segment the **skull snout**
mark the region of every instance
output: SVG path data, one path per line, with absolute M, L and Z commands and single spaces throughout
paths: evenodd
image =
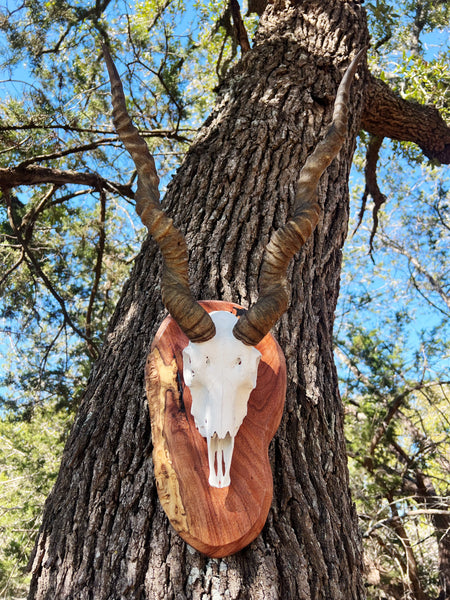
M 209 471 L 209 484 L 214 487 L 223 488 L 230 485 L 230 471 L 234 445 L 234 437 L 227 433 L 224 438 L 219 438 L 217 434 L 207 438 Z

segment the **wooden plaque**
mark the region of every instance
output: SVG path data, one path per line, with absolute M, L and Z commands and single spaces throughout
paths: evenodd
M 159 499 L 173 527 L 186 542 L 199 551 L 211 557 L 223 557 L 237 552 L 255 539 L 263 527 L 271 504 L 273 489 L 272 474 L 268 458 L 268 446 L 280 423 L 284 405 L 286 388 L 286 370 L 284 356 L 273 336 L 269 333 L 256 347 L 262 355 L 258 370 L 257 386 L 250 395 L 247 414 L 236 436 L 230 474 L 231 486 L 222 489 L 211 487 L 208 482 L 209 472 L 207 443 L 197 429 L 191 413 L 191 395 L 183 380 L 182 351 L 190 342 L 172 318 L 167 316 L 157 333 L 146 366 L 146 387 L 152 425 L 153 459 Z M 201 302 L 207 311 L 225 310 L 238 315 L 242 308 L 235 304 L 216 301 Z

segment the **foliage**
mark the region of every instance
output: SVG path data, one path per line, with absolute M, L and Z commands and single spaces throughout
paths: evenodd
M 373 44 L 369 51 L 369 60 L 372 73 L 385 81 L 405 99 L 436 106 L 444 118 L 448 118 L 450 109 L 449 82 L 450 77 L 449 64 L 450 50 L 445 36 L 450 18 L 450 4 L 445 0 L 436 1 L 426 0 L 411 0 L 402 4 L 401 11 L 398 3 L 387 0 L 379 0 L 367 4 L 369 21 L 373 35 Z M 416 152 L 416 157 L 422 156 Z
M 381 154 L 382 189 L 388 196 L 387 208 L 381 213 L 373 253 L 369 256 L 367 244 L 368 228 L 363 226 L 347 241 L 345 261 L 353 266 L 345 268 L 336 337 L 338 358 L 347 417 L 346 433 L 349 451 L 351 480 L 365 543 L 369 599 L 436 598 L 439 594 L 439 577 L 444 550 L 450 543 L 448 534 L 450 525 L 448 473 L 450 469 L 450 379 L 449 375 L 450 355 L 450 286 L 447 258 L 450 248 L 450 222 L 448 218 L 448 182 L 435 168 L 426 166 L 409 167 L 408 181 L 401 177 L 403 163 L 386 147 Z
M 100 48 L 101 41 L 109 44 L 123 79 L 129 108 L 155 156 L 163 189 L 211 107 L 215 89 L 240 55 L 228 5 L 206 1 L 151 0 L 129 3 L 122 0 L 103 0 L 94 3 L 60 0 L 14 2 L 7 0 L 0 11 L 0 63 L 2 68 L 0 118 L 0 170 L 15 167 L 32 173 L 34 180 L 11 186 L 0 198 L 0 323 L 3 372 L 0 376 L 1 458 L 5 465 L 2 501 L 0 583 L 5 594 L 21 593 L 24 568 L 36 529 L 43 501 L 53 481 L 66 432 L 98 353 L 111 315 L 143 234 L 133 209 L 134 170 L 110 126 L 109 93 Z M 380 577 L 382 586 L 368 588 L 373 598 L 417 595 L 401 566 L 407 561 L 406 538 L 410 541 L 421 587 L 436 596 L 437 529 L 430 514 L 416 513 L 429 505 L 411 487 L 426 478 L 445 507 L 448 440 L 448 320 L 450 287 L 446 262 L 449 250 L 448 183 L 411 144 L 392 142 L 381 150 L 382 190 L 388 197 L 374 240 L 372 255 L 368 256 L 369 217 L 348 242 L 336 335 L 344 397 L 347 407 L 351 474 L 366 543 L 370 577 Z M 371 71 L 409 100 L 435 105 L 449 117 L 449 49 L 438 34 L 449 25 L 450 5 L 447 1 L 409 0 L 401 5 L 390 0 L 366 2 L 373 41 L 369 56 Z M 244 21 L 251 39 L 258 20 L 243 7 Z M 355 170 L 354 207 L 356 212 L 361 184 Z M 365 134 L 354 162 L 362 169 Z M 398 522 L 403 524 L 406 537 L 400 537 Z
M 66 410 L 57 410 L 54 402 L 34 410 L 32 418 L 25 420 L 17 419 L 14 413 L 5 414 L 0 421 L 0 598 L 7 600 L 22 597 L 26 591 L 27 577 L 24 573 L 24 568 L 27 564 L 35 536 L 39 528 L 43 504 L 56 478 L 70 415 Z
M 4 353 L 9 339 L 9 351 L 5 358 L 5 375 L 2 379 L 3 388 L 9 387 L 12 393 L 4 392 L 3 405 L 7 408 L 25 413 L 54 399 L 60 405 L 75 407 L 87 376 L 92 359 L 96 357 L 107 317 L 111 314 L 118 297 L 118 288 L 127 272 L 134 249 L 130 240 L 124 239 L 121 243 L 121 228 L 131 219 L 126 209 L 119 210 L 115 198 L 97 198 L 98 206 L 93 205 L 94 198 L 86 198 L 84 206 L 79 204 L 79 194 L 72 199 L 56 197 L 47 203 L 39 218 L 31 227 L 28 257 L 19 247 L 6 217 L 3 222 L 4 242 L 0 250 L 5 265 L 15 265 L 14 276 L 9 278 L 0 314 L 5 323 Z M 27 205 L 28 213 L 19 207 L 16 213 L 22 224 L 42 199 L 37 189 Z M 18 256 L 23 258 L 18 265 Z M 67 314 L 62 314 L 62 305 Z

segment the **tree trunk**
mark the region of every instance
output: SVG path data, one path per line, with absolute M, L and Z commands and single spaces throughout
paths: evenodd
M 328 600 L 364 599 L 361 552 L 356 513 L 350 498 L 343 431 L 343 414 L 333 359 L 332 327 L 339 286 L 341 250 L 348 227 L 348 178 L 363 101 L 362 92 L 365 75 L 356 77 L 351 91 L 349 133 L 343 149 L 322 178 L 319 190 L 323 213 L 314 236 L 290 265 L 291 305 L 274 332 L 287 358 L 288 382 L 286 405 L 280 428 L 269 449 L 274 479 L 274 496 L 268 520 L 260 536 L 249 547 L 226 559 L 208 559 L 190 548 L 173 532 L 159 503 L 152 469 L 150 424 L 144 389 L 144 367 L 151 341 L 164 315 L 159 293 L 160 256 L 151 239 L 145 242 L 110 325 L 103 351 L 95 367 L 63 457 L 59 478 L 46 504 L 44 517 L 33 558 L 32 599 L 94 600 L 197 598 Z M 301 166 L 328 126 L 338 84 L 350 60 L 368 41 L 365 16 L 358 0 L 273 2 L 264 13 L 253 47 L 234 68 L 219 91 L 218 102 L 170 186 L 163 205 L 188 238 L 193 289 L 197 298 L 229 300 L 246 306 L 256 300 L 258 275 L 263 249 L 274 229 L 284 224 L 294 199 L 296 182 Z
M 423 502 L 426 508 L 436 512 L 431 514 L 431 521 L 435 530 L 435 533 L 438 544 L 438 563 L 440 590 L 440 595 L 438 600 L 450 600 L 450 538 L 449 534 L 450 528 L 450 512 L 446 508 L 446 504 L 439 497 L 433 485 L 432 480 L 428 477 L 420 470 L 416 469 L 415 473 L 417 486 L 415 492 L 416 497 L 419 501 Z

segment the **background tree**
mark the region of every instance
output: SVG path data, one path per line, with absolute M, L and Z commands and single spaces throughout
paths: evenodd
M 448 597 L 449 490 L 448 485 L 448 370 L 449 366 L 448 325 L 448 271 L 445 257 L 449 250 L 448 221 L 448 180 L 444 172 L 422 158 L 414 145 L 388 141 L 375 136 L 369 142 L 364 169 L 366 176 L 364 193 L 355 188 L 354 216 L 351 231 L 361 227 L 346 243 L 347 263 L 354 267 L 345 269 L 337 331 L 338 356 L 344 387 L 343 401 L 347 404 L 347 436 L 350 454 L 351 479 L 364 533 L 370 598 Z M 409 3 L 405 8 L 412 21 L 406 23 L 389 3 L 373 5 L 378 41 L 374 40 L 376 63 L 371 66 L 404 97 L 438 106 L 444 116 L 448 110 L 448 87 L 447 46 L 441 47 L 440 58 L 428 62 L 440 43 L 432 27 L 439 23 L 445 26 L 449 8 L 448 3 Z M 374 214 L 373 225 L 361 225 L 364 208 L 370 208 Z M 384 176 L 379 187 L 376 178 L 376 170 Z M 408 162 L 408 176 L 404 178 L 405 158 Z M 360 154 L 355 165 L 364 168 Z M 362 194 L 363 201 L 358 210 L 358 194 Z M 370 254 L 366 253 L 370 228 Z M 428 67 L 430 79 L 422 77 Z
M 14 215 L 21 217 L 20 210 L 33 208 L 43 202 L 34 223 L 44 223 L 41 230 L 34 225 L 24 237 L 25 241 L 33 241 L 32 255 L 40 252 L 38 258 L 46 265 L 39 273 L 39 260 L 34 263 L 28 254 L 8 275 L 16 275 L 24 269 L 21 278 L 15 277 L 21 295 L 16 296 L 22 306 L 29 306 L 28 316 L 20 323 L 35 323 L 36 309 L 45 304 L 36 300 L 42 287 L 45 273 L 57 294 L 64 288 L 55 288 L 59 276 L 52 253 L 59 259 L 62 250 L 77 241 L 77 235 L 89 221 L 83 209 L 98 206 L 98 215 L 105 214 L 110 227 L 105 229 L 110 245 L 112 271 L 106 279 L 106 298 L 118 290 L 109 280 L 118 275 L 116 252 L 124 267 L 133 251 L 131 247 L 124 258 L 124 243 L 117 244 L 110 236 L 119 233 L 112 223 L 116 211 L 102 212 L 102 205 L 111 206 L 115 203 L 118 191 L 126 198 L 132 198 L 132 180 L 126 177 L 124 185 L 115 170 L 116 158 L 105 150 L 109 141 L 113 145 L 117 142 L 105 117 L 109 112 L 109 101 L 104 88 L 97 88 L 98 77 L 102 67 L 100 59 L 93 64 L 85 58 L 97 54 L 98 40 L 93 39 L 107 33 L 115 45 L 119 56 L 126 56 L 125 47 L 130 47 L 134 58 L 129 64 L 129 72 L 133 79 L 130 102 L 141 128 L 154 136 L 166 136 L 164 149 L 178 152 L 192 134 L 181 127 L 187 123 L 192 127 L 194 114 L 202 118 L 210 97 L 211 79 L 205 78 L 206 64 L 213 65 L 218 56 L 218 66 L 211 69 L 224 84 L 219 90 L 219 105 L 208 126 L 188 156 L 187 174 L 192 173 L 199 154 L 209 160 L 203 185 L 197 176 L 197 190 L 193 189 L 192 194 L 199 193 L 184 216 L 176 206 L 179 196 L 185 194 L 192 181 L 181 191 L 183 183 L 189 179 L 185 174 L 173 188 L 167 199 L 168 208 L 179 215 L 178 220 L 188 227 L 194 259 L 198 258 L 200 266 L 207 265 L 211 270 L 195 283 L 200 295 L 247 302 L 255 297 L 257 271 L 262 249 L 271 229 L 284 221 L 288 203 L 292 197 L 297 173 L 307 154 L 329 119 L 332 98 L 343 69 L 347 63 L 351 36 L 346 32 L 344 46 L 337 46 L 325 31 L 314 26 L 321 8 L 315 5 L 306 10 L 304 20 L 300 15 L 300 6 L 271 7 L 266 16 L 254 49 L 227 78 L 226 71 L 236 52 L 238 37 L 226 35 L 233 32 L 229 8 L 222 15 L 220 6 L 214 14 L 202 13 L 201 29 L 182 38 L 173 16 L 183 9 L 181 3 L 167 3 L 163 5 L 148 3 L 125 20 L 114 22 L 113 14 L 123 14 L 123 7 L 114 3 L 105 3 L 92 9 L 77 9 L 59 2 L 46 6 L 46 13 L 32 9 L 26 17 L 23 11 L 11 11 L 4 23 L 17 59 L 31 51 L 35 72 L 43 86 L 33 97 L 27 112 L 13 97 L 9 106 L 10 113 L 4 124 L 4 135 L 20 132 L 10 143 L 5 168 L 33 157 L 33 163 L 9 169 L 5 175 L 7 186 L 33 183 L 34 198 L 22 193 L 24 188 L 17 187 L 9 194 L 10 212 L 7 234 L 8 271 L 15 266 L 25 249 L 14 229 Z M 152 336 L 151 331 L 144 331 L 146 323 L 153 332 L 161 315 L 157 290 L 143 300 L 144 304 L 155 302 L 157 308 L 144 314 L 136 310 L 136 297 L 145 297 L 145 289 L 151 289 L 158 280 L 158 266 L 151 267 L 154 250 L 143 262 L 152 272 L 147 283 L 138 281 L 138 271 L 132 276 L 110 329 L 110 337 L 103 356 L 112 358 L 119 345 L 127 353 L 125 339 L 121 338 L 115 324 L 124 322 L 124 311 L 131 309 L 128 331 L 137 341 L 130 365 L 124 370 L 117 383 L 104 379 L 102 384 L 110 389 L 121 388 L 123 379 L 129 388 L 121 392 L 116 407 L 109 394 L 99 389 L 100 381 L 94 374 L 74 435 L 80 430 L 87 432 L 80 439 L 73 437 L 66 454 L 76 465 L 78 460 L 73 450 L 75 444 L 79 453 L 83 453 L 83 439 L 89 450 L 84 458 L 85 484 L 92 478 L 89 474 L 96 463 L 97 480 L 93 482 L 92 490 L 105 488 L 105 494 L 97 492 L 103 517 L 94 510 L 90 527 L 95 528 L 96 515 L 103 520 L 113 545 L 115 533 L 124 508 L 117 509 L 117 496 L 122 494 L 121 502 L 126 495 L 136 524 L 132 533 L 127 525 L 125 537 L 129 540 L 128 557 L 123 564 L 140 572 L 129 585 L 128 597 L 139 597 L 143 588 L 153 591 L 163 589 L 168 596 L 181 594 L 192 595 L 207 590 L 224 590 L 226 586 L 231 597 L 257 596 L 257 586 L 265 586 L 267 595 L 283 594 L 287 597 L 306 597 L 314 591 L 326 595 L 334 584 L 335 555 L 342 556 L 341 536 L 335 535 L 330 546 L 327 526 L 342 521 L 348 529 L 343 541 L 355 538 L 354 522 L 350 519 L 330 516 L 327 495 L 333 486 L 333 476 L 328 483 L 328 473 L 334 471 L 334 460 L 339 464 L 334 473 L 345 476 L 345 469 L 341 463 L 343 454 L 340 420 L 333 369 L 330 363 L 331 381 L 319 356 L 328 357 L 325 362 L 331 363 L 329 343 L 339 255 L 338 247 L 328 241 L 332 224 L 334 233 L 340 230 L 338 244 L 342 243 L 345 230 L 345 198 L 338 184 L 336 196 L 343 198 L 338 210 L 334 201 L 327 195 L 323 234 L 317 233 L 313 245 L 296 261 L 292 313 L 284 318 L 278 334 L 288 355 L 291 380 L 287 411 L 279 436 L 272 447 L 272 459 L 277 472 L 284 472 L 283 480 L 276 482 L 276 501 L 263 537 L 251 549 L 225 563 L 201 560 L 198 556 L 192 557 L 178 541 L 165 532 L 165 521 L 155 500 L 155 494 L 148 471 L 149 432 L 144 399 L 141 392 L 141 365 Z M 55 387 L 43 379 L 52 369 L 41 369 L 37 383 L 22 387 L 24 415 L 32 415 L 35 405 L 46 400 L 45 394 L 65 400 L 64 406 L 68 406 L 72 384 L 64 367 L 70 365 L 77 378 L 77 386 L 83 388 L 83 375 L 90 369 L 87 363 L 83 371 L 77 366 L 85 360 L 85 348 L 94 356 L 91 342 L 88 338 L 83 315 L 88 314 L 89 298 L 93 297 L 98 305 L 92 300 L 91 316 L 97 312 L 98 321 L 90 330 L 96 336 L 100 324 L 104 322 L 111 305 L 106 305 L 94 286 L 86 287 L 81 277 L 73 277 L 79 287 L 69 283 L 66 287 L 69 293 L 64 297 L 67 314 L 79 332 L 71 326 L 59 302 L 48 285 L 45 306 L 54 305 L 48 312 L 57 327 L 47 340 L 42 336 L 42 360 L 37 359 L 31 369 L 48 365 L 52 347 L 56 361 L 61 361 L 62 353 L 55 340 L 56 333 L 61 329 L 58 341 L 64 342 L 64 334 L 69 343 L 67 348 L 73 348 L 76 339 L 82 340 L 78 352 L 66 353 L 54 377 Z M 243 117 L 255 107 L 260 119 L 247 118 L 240 122 L 246 124 L 246 142 L 242 130 L 236 131 L 235 108 L 239 104 L 239 78 L 257 66 L 256 95 L 265 81 L 266 87 L 258 103 L 256 97 L 241 96 Z M 364 22 L 358 4 L 342 5 L 337 3 L 323 7 L 324 15 L 331 9 L 332 21 L 338 23 L 336 30 L 345 24 L 337 19 L 341 9 L 354 27 Z M 89 236 L 85 235 L 79 254 L 85 263 L 86 282 L 91 275 L 93 258 L 82 254 L 87 250 L 104 266 L 107 261 L 101 259 L 101 235 L 101 228 L 94 224 L 98 241 L 96 253 L 88 246 Z M 371 25 L 381 28 L 396 24 L 386 3 L 378 3 L 372 10 L 376 18 Z M 120 437 L 121 427 L 124 432 L 123 440 L 117 447 L 117 458 L 97 455 L 105 439 Z M 98 415 L 109 414 L 105 406 L 119 414 L 121 409 L 125 411 L 123 425 L 117 420 L 108 432 Z M 267 64 L 275 66 L 277 59 L 281 62 L 269 76 L 259 61 L 268 47 L 272 50 L 284 48 L 283 54 L 277 51 Z M 341 177 L 345 187 L 352 145 L 351 141 L 339 158 L 345 155 L 343 170 L 339 176 L 330 171 L 331 180 Z M 104 565 L 103 590 L 124 584 L 123 571 L 117 568 L 118 581 L 107 577 L 108 568 Z M 374 79 L 365 87 L 365 97 L 375 101 L 386 89 L 378 88 Z M 95 540 L 86 535 L 84 551 L 80 545 L 77 552 L 85 552 L 85 558 L 74 556 L 74 564 L 89 563 L 89 540 L 95 544 Z M 51 228 L 58 227 L 67 237 L 56 240 L 55 249 L 50 248 L 52 240 L 44 235 Z M 227 139 L 219 125 L 231 135 L 234 131 L 233 149 L 227 157 L 228 144 L 223 152 L 217 144 Z M 438 22 L 436 15 L 445 15 L 445 4 L 437 4 L 434 12 L 428 7 L 428 23 Z M 447 133 L 438 122 L 434 142 L 445 147 Z M 216 189 L 205 189 L 205 183 L 224 168 L 230 181 L 224 181 L 222 177 L 213 178 Z M 78 585 L 92 587 L 93 571 L 76 570 L 84 574 Z M 254 249 L 254 261 L 246 274 L 238 263 L 246 264 L 250 248 Z M 131 449 L 123 450 L 133 437 L 127 432 L 139 423 L 138 434 Z M 69 549 L 62 551 L 62 539 L 57 546 L 66 566 L 72 560 Z M 47 513 L 47 527 L 59 503 L 53 497 Z M 83 517 L 77 516 L 74 521 L 75 528 L 68 538 L 79 537 L 78 521 L 84 528 Z M 210 244 L 210 236 L 215 242 L 211 256 L 204 257 L 201 248 Z M 85 425 L 86 416 L 92 407 L 90 426 L 97 435 L 89 442 L 89 424 Z M 63 566 L 58 576 L 59 593 L 63 594 L 65 571 Z M 301 98 L 302 109 L 309 111 L 309 120 L 292 105 Z M 58 207 L 63 207 L 53 221 L 41 220 Z M 79 228 L 69 227 L 69 222 L 59 224 L 68 216 L 74 221 L 79 216 Z M 322 387 L 328 385 L 330 391 L 329 400 L 322 404 Z M 328 563 L 330 583 L 322 582 L 324 563 Z M 375 126 L 366 110 L 363 122 L 371 131 Z M 101 471 L 109 468 L 114 474 L 118 468 L 122 482 Z M 205 232 L 198 234 L 199 224 L 205 215 L 208 224 Z M 420 138 L 419 142 L 428 154 L 436 154 L 436 149 L 431 148 Z M 314 468 L 303 470 L 304 462 L 314 456 Z M 186 571 L 181 570 L 178 557 L 187 556 Z M 325 328 L 319 332 L 310 319 L 314 316 Z M 146 126 L 148 115 L 157 115 L 157 127 L 152 123 Z M 304 370 L 299 368 L 306 356 L 313 362 Z M 393 136 L 392 125 L 381 119 L 382 126 Z M 249 182 L 245 178 L 247 165 L 254 165 Z M 150 567 L 146 576 L 143 556 L 150 557 Z M 18 152 L 28 144 L 25 153 L 14 161 L 14 152 Z M 156 77 L 142 85 L 142 73 Z M 132 466 L 127 475 L 123 475 L 128 456 Z M 150 95 L 144 100 L 135 101 L 145 89 Z M 95 147 L 89 144 L 99 141 L 95 136 L 100 134 L 106 138 Z M 322 452 L 313 445 L 314 439 L 321 439 Z M 70 305 L 74 292 L 80 293 L 76 304 Z M 83 91 L 83 104 L 72 101 Z M 353 128 L 358 129 L 358 114 L 355 109 Z M 315 59 L 307 66 L 302 64 L 305 56 Z M 233 109 L 227 110 L 226 101 L 234 98 Z M 389 42 L 398 44 L 391 27 Z M 208 35 L 208 20 L 217 24 Z M 258 217 L 256 208 L 263 206 L 266 212 Z M 299 301 L 298 290 L 306 290 L 305 297 Z M 212 171 L 212 154 L 216 160 L 217 171 Z M 324 296 L 331 301 L 326 307 L 321 306 Z M 48 148 L 45 158 L 40 158 L 43 146 Z M 347 557 L 345 564 L 352 570 L 352 559 Z M 20 126 L 30 134 L 21 138 Z M 141 491 L 144 495 L 141 507 L 137 498 Z M 68 154 L 61 154 L 61 148 L 67 149 L 74 145 Z M 33 219 L 32 215 L 25 220 L 22 230 Z M 243 139 L 242 148 L 236 149 L 236 141 Z M 160 172 L 166 172 L 167 162 L 160 165 Z M 187 90 L 196 103 L 187 102 Z M 34 163 L 47 165 L 45 169 L 33 167 Z M 34 109 L 32 120 L 25 121 L 31 113 L 31 103 Z M 300 348 L 300 333 L 307 339 Z M 138 380 L 129 383 L 134 370 Z M 295 570 L 291 571 L 292 556 L 295 556 Z M 69 61 L 75 68 L 69 73 L 67 67 Z M 342 508 L 344 513 L 349 506 L 346 499 Z M 17 302 L 4 303 L 11 309 Z M 181 81 L 189 81 L 188 88 L 183 87 Z M 60 391 L 55 384 L 66 383 Z M 48 275 L 50 269 L 55 269 L 53 278 Z M 256 231 L 261 234 L 260 241 L 256 241 Z M 77 504 L 80 516 L 83 502 Z M 64 482 L 64 467 L 59 481 Z M 305 558 L 305 543 L 310 556 Z M 54 532 L 62 521 L 56 520 Z M 106 10 L 106 19 L 102 19 L 102 10 Z M 247 20 L 247 26 L 250 31 L 253 24 Z M 243 228 L 243 216 L 249 220 Z M 321 273 L 312 273 L 320 265 Z M 325 289 L 322 277 L 328 277 Z M 239 192 L 245 197 L 237 202 Z M 360 583 L 355 581 L 354 586 L 360 590 Z M 42 98 L 47 96 L 49 102 L 43 103 Z M 249 86 L 254 80 L 245 78 Z M 332 597 L 340 597 L 334 589 Z M 353 100 L 357 98 L 358 82 Z M 336 434 L 334 418 L 338 419 Z M 370 109 L 378 110 L 374 102 Z M 138 542 L 139 536 L 148 542 Z M 43 577 L 40 585 L 47 586 Z M 44 234 L 38 239 L 36 231 Z M 63 494 L 61 482 L 58 493 Z M 159 559 L 168 556 L 166 563 Z M 52 560 L 42 563 L 51 566 Z M 348 17 L 356 9 L 356 16 Z M 327 187 L 325 175 L 323 191 Z M 275 212 L 274 197 L 278 201 Z M 405 29 L 409 26 L 407 14 Z M 317 78 L 317 72 L 326 79 Z M 92 179 L 92 170 L 98 171 Z M 150 504 L 150 513 L 144 512 Z M 332 550 L 333 543 L 337 544 L 337 549 Z M 249 111 L 244 113 L 245 102 Z M 77 267 L 71 270 L 76 276 Z M 24 385 L 29 379 L 23 376 Z M 295 390 L 298 381 L 301 389 Z M 310 287 L 310 277 L 315 283 Z M 348 597 L 342 587 L 343 597 Z M 245 188 L 251 191 L 245 196 Z M 319 258 L 322 252 L 326 260 Z M 156 516 L 152 522 L 152 510 Z M 309 519 L 305 526 L 305 514 Z M 384 99 L 391 100 L 389 93 Z M 192 224 L 187 225 L 195 214 Z M 403 80 L 400 72 L 398 82 Z M 108 23 L 115 27 L 109 30 Z M 340 163 L 333 167 L 340 169 Z M 309 318 L 303 312 L 310 312 Z M 57 134 L 49 137 L 54 130 Z
M 447 255 L 449 243 L 446 204 L 446 181 L 443 175 L 436 177 L 436 170 L 424 165 L 412 169 L 407 187 L 397 176 L 397 160 L 389 156 L 390 171 L 380 186 L 389 197 L 387 215 L 381 211 L 371 258 L 365 245 L 370 232 L 358 233 L 348 241 L 347 251 L 367 275 L 363 278 L 348 270 L 344 281 L 342 310 L 336 331 L 337 349 L 347 414 L 347 438 L 350 455 L 351 477 L 364 537 L 372 598 L 401 598 L 408 594 L 413 597 L 447 597 L 449 588 L 449 492 L 448 488 L 449 422 L 448 370 L 449 360 Z M 349 294 L 349 279 L 358 277 L 355 295 Z M 410 198 L 421 204 L 421 211 L 411 211 Z M 392 264 L 392 252 L 398 253 L 398 259 Z M 372 280 L 368 287 L 366 277 Z

